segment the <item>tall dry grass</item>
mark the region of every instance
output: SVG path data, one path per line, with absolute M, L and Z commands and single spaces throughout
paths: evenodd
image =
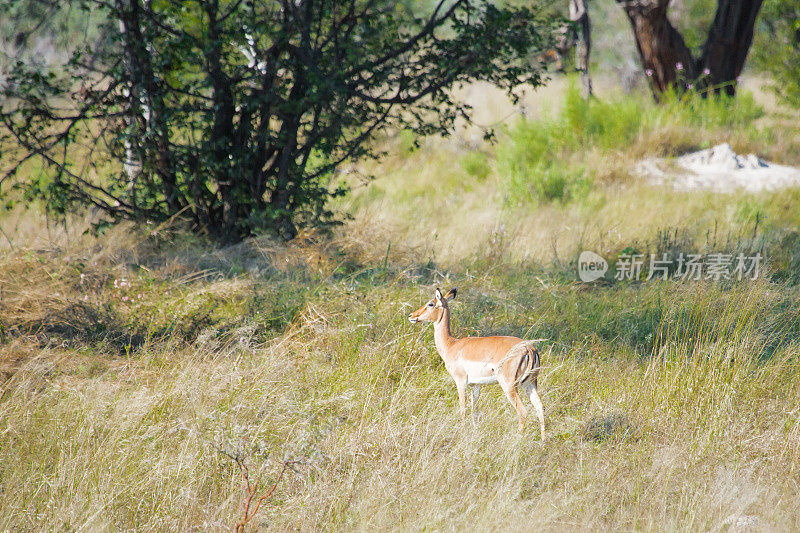
M 379 176 L 343 203 L 355 217 L 331 237 L 310 233 L 286 246 L 262 237 L 224 250 L 176 228 L 117 228 L 99 238 L 83 235 L 82 222 L 44 225 L 36 212 L 5 214 L 0 277 L 0 530 L 228 530 L 242 518 L 243 478 L 231 456 L 245 460 L 252 478 L 270 486 L 286 459 L 296 461 L 250 524 L 253 530 L 729 530 L 797 530 L 800 435 L 798 368 L 800 329 L 797 281 L 797 192 L 719 195 L 679 193 L 638 183 L 627 171 L 634 158 L 733 137 L 763 148 L 771 137 L 772 110 L 761 130 L 722 120 L 700 132 L 685 116 L 672 119 L 648 107 L 649 123 L 635 131 L 591 119 L 596 129 L 577 134 L 561 111 L 510 127 L 496 146 L 429 140 L 412 153 L 402 135 L 385 141 L 397 151 L 379 166 L 359 168 Z M 540 388 L 546 412 L 547 440 L 541 443 L 534 428 L 517 435 L 513 414 L 499 390 L 483 389 L 478 425 L 458 421 L 456 393 L 434 349 L 431 330 L 408 324 L 406 315 L 440 285 L 459 285 L 453 327 L 458 335 L 502 333 L 546 339 Z M 691 252 L 749 247 L 766 251 L 771 264 L 760 280 L 737 283 L 688 282 L 580 284 L 573 275 L 574 253 L 587 247 L 612 257 L 627 247 L 657 250 L 666 235 L 678 235 L 666 244 Z M 513 159 L 540 142 L 536 129 L 544 127 L 558 157 L 538 157 L 555 177 L 586 179 L 588 187 L 561 197 L 508 198 Z M 632 148 L 608 141 L 625 131 Z M 779 133 L 775 145 L 793 146 L 788 133 Z M 594 116 L 596 109 L 577 109 L 578 117 Z M 634 113 L 620 114 L 623 127 Z
M 698 312 L 720 308 L 716 289 L 668 290 L 661 295 L 665 311 L 657 326 L 660 348 L 640 362 L 631 346 L 588 333 L 582 341 L 555 343 L 546 354 L 541 388 L 547 416 L 548 440 L 541 444 L 533 431 L 517 435 L 512 414 L 498 390 L 482 395 L 479 425 L 458 422 L 455 391 L 433 349 L 430 332 L 407 324 L 401 311 L 421 299 L 420 290 L 401 278 L 363 290 L 339 285 L 323 298 L 305 304 L 285 333 L 265 343 L 236 342 L 216 347 L 172 341 L 148 342 L 120 357 L 84 348 L 39 347 L 24 338 L 5 345 L 2 352 L 29 355 L 6 384 L 2 407 L 2 527 L 14 530 L 89 529 L 225 529 L 241 514 L 242 489 L 239 472 L 217 447 L 243 455 L 256 474 L 272 480 L 284 459 L 298 460 L 255 523 L 267 529 L 539 529 L 726 529 L 743 521 L 764 530 L 797 528 L 797 462 L 800 454 L 796 340 L 791 338 L 766 355 L 761 319 L 782 320 L 769 305 L 774 288 L 762 283 L 734 290 L 718 312 L 740 318 L 732 328 L 722 327 L 710 312 L 703 323 L 692 322 L 702 341 L 671 327 L 677 320 L 670 311 L 689 305 Z M 466 284 L 465 300 L 454 305 L 460 331 L 486 319 L 486 287 Z M 548 311 L 522 308 L 509 321 L 549 319 Z M 511 301 L 508 308 L 524 307 L 524 301 Z M 715 327 L 728 334 L 714 336 Z

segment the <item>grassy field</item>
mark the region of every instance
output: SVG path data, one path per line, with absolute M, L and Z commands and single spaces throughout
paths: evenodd
M 273 531 L 300 530 L 797 530 L 800 526 L 800 287 L 800 191 L 746 194 L 682 193 L 642 183 L 630 170 L 644 156 L 673 155 L 723 142 L 785 164 L 800 164 L 800 128 L 795 115 L 764 100 L 754 80 L 736 103 L 675 100 L 657 108 L 643 96 L 622 96 L 602 87 L 600 100 L 587 105 L 560 79 L 544 92 L 525 96 L 528 119 L 505 115 L 514 108 L 493 96 L 484 124 L 499 120 L 496 144 L 486 144 L 470 129 L 448 139 L 414 139 L 402 132 L 384 138 L 389 158 L 348 169 L 355 190 L 336 207 L 353 217 L 329 236 L 309 231 L 287 246 L 262 238 L 221 250 L 180 228 L 115 227 L 99 238 L 83 235 L 84 220 L 48 221 L 35 209 L 2 214 L 0 273 L 0 530 L 230 530 L 243 516 L 244 485 L 239 460 L 267 491 L 286 460 L 294 461 L 247 528 Z M 431 329 L 408 323 L 406 315 L 430 298 L 434 288 L 458 285 L 459 297 L 452 305 L 456 335 L 503 333 L 544 340 L 540 386 L 548 436 L 542 443 L 534 423 L 518 435 L 515 416 L 498 388 L 484 388 L 478 424 L 458 420 L 456 390 L 434 349 Z M 763 252 L 767 268 L 755 282 L 605 282 L 589 286 L 576 280 L 576 256 L 586 248 L 612 259 L 622 252 Z

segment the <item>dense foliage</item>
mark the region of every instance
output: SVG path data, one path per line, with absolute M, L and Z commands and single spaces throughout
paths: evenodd
M 315 0 L 258 2 L 238 0 L 197 0 L 182 2 L 166 0 L 75 0 L 70 7 L 104 13 L 103 37 L 76 49 L 62 69 L 20 61 L 15 64 L 2 91 L 0 144 L 17 147 L 15 152 L 6 151 L 2 180 L 15 176 L 13 189 L 28 200 L 42 198 L 48 207 L 61 213 L 77 205 L 92 205 L 104 215 L 103 222 L 125 219 L 161 221 L 180 216 L 223 240 L 236 240 L 264 229 L 292 239 L 299 224 L 324 222 L 332 218 L 325 201 L 344 192 L 333 173 L 345 161 L 381 155 L 368 141 L 386 127 L 409 129 L 421 134 L 448 133 L 457 117 L 469 117 L 469 107 L 451 99 L 448 90 L 458 83 L 485 79 L 509 90 L 522 83 L 541 84 L 541 67 L 526 60 L 549 44 L 554 19 L 531 8 L 506 8 L 469 0 L 440 1 L 425 15 L 414 14 L 390 1 L 319 2 Z

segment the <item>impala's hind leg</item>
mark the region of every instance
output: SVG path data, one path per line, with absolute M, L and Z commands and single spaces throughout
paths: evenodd
M 527 418 L 527 410 L 524 406 L 521 401 L 514 382 L 511 379 L 511 384 L 507 383 L 505 379 L 498 377 L 498 381 L 506 396 L 509 401 L 514 408 L 518 416 L 518 428 L 519 432 L 522 432 Z
M 545 437 L 545 428 L 543 412 L 543 406 L 537 390 L 537 386 L 536 379 L 533 379 L 527 386 L 526 391 L 533 406 L 540 424 L 541 436 L 543 441 Z

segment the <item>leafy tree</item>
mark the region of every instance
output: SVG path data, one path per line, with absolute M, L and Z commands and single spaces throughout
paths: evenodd
M 48 40 L 61 49 L 69 48 L 73 41 L 92 39 L 96 38 L 97 21 L 91 12 L 65 8 L 64 3 L 57 0 L 36 0 L 32 1 L 0 0 L 0 11 L 3 15 L 0 19 L 0 35 L 4 36 L 4 44 L 16 50 L 15 56 L 31 49 L 31 37 L 37 37 Z
M 550 45 L 557 20 L 535 7 L 506 7 L 470 0 L 439 0 L 425 16 L 410 14 L 407 7 L 389 0 L 272 0 L 75 0 L 69 5 L 104 14 L 103 39 L 76 49 L 63 69 L 46 69 L 21 60 L 15 64 L 1 93 L 0 136 L 5 162 L 0 184 L 7 199 L 15 190 L 28 200 L 43 199 L 47 207 L 60 213 L 80 205 L 95 206 L 109 223 L 123 219 L 160 221 L 182 216 L 222 240 L 237 240 L 259 231 L 272 231 L 288 239 L 296 235 L 298 225 L 332 220 L 325 203 L 345 190 L 334 178 L 334 171 L 345 161 L 380 156 L 371 140 L 386 128 L 407 128 L 419 134 L 448 133 L 457 117 L 469 117 L 470 108 L 450 98 L 449 88 L 473 80 L 488 80 L 510 91 L 520 83 L 542 84 L 542 66 L 526 61 Z
M 754 48 L 754 61 L 757 67 L 769 73 L 773 81 L 771 86 L 781 101 L 793 107 L 800 107 L 800 0 L 766 0 L 760 22 L 762 29 L 758 34 Z

